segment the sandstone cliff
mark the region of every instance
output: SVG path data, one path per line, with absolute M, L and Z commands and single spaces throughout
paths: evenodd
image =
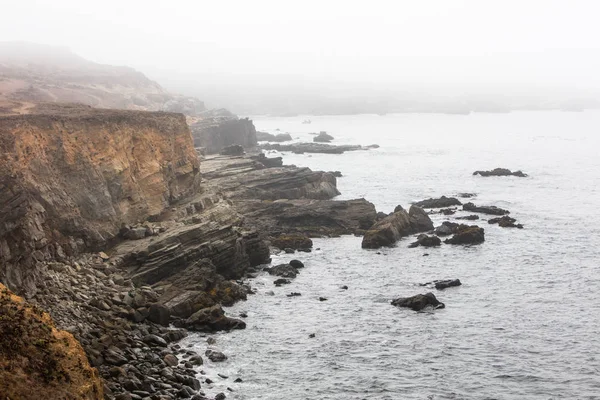
M 96 370 L 90 367 L 88 360 L 81 346 L 70 333 L 56 329 L 51 318 L 37 307 L 29 305 L 21 298 L 14 295 L 0 283 L 0 357 L 0 394 L 3 399 L 37 399 L 41 398 L 52 399 L 103 399 L 103 386 Z
M 38 261 L 51 258 L 62 258 L 86 249 L 97 249 L 110 244 L 122 225 L 138 222 L 159 214 L 167 207 L 197 190 L 200 182 L 199 163 L 184 116 L 180 114 L 90 109 L 82 106 L 47 108 L 38 114 L 0 117 L 0 280 L 11 286 L 33 290 L 35 269 L 30 268 Z

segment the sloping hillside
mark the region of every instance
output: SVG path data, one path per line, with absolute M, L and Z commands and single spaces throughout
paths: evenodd
M 0 115 L 29 113 L 34 104 L 44 102 L 81 103 L 99 108 L 180 112 L 192 117 L 205 110 L 203 102 L 195 98 L 171 94 L 140 72 L 132 68 L 99 64 L 87 60 L 73 53 L 66 48 L 41 45 L 22 42 L 0 42 Z

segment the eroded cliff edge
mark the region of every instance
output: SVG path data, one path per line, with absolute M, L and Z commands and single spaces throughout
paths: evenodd
M 0 258 L 0 281 L 27 291 L 34 290 L 35 262 L 50 259 L 62 259 L 85 250 L 96 250 L 108 245 L 113 241 L 123 224 L 131 224 L 157 216 L 166 208 L 198 190 L 200 181 L 199 162 L 192 143 L 190 131 L 183 115 L 163 112 L 144 112 L 94 109 L 83 106 L 72 106 L 46 109 L 34 114 L 0 118 Z

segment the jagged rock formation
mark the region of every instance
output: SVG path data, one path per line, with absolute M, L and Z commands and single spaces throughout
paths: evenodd
M 35 263 L 52 258 L 62 259 L 86 249 L 97 249 L 110 244 L 117 234 L 122 224 L 130 224 L 160 215 L 166 208 L 195 192 L 200 184 L 199 162 L 191 142 L 190 133 L 183 114 L 106 110 L 100 110 L 82 106 L 46 108 L 41 114 L 1 117 L 0 126 L 0 279 L 13 288 L 20 288 L 30 293 L 34 291 Z
M 397 211 L 373 225 L 364 235 L 362 243 L 362 248 L 376 249 L 385 246 L 392 246 L 402 237 L 415 233 L 426 231 L 433 229 L 433 224 L 427 215 L 421 208 L 412 205 L 408 213 L 400 207 L 395 208 Z
M 11 293 L 4 285 L 0 284 L 0 393 L 3 399 L 37 400 L 42 397 L 49 399 L 80 399 L 99 400 L 103 399 L 103 385 L 96 370 L 89 365 L 88 360 L 81 346 L 70 333 L 56 329 L 51 317 L 38 307 L 28 304 L 21 298 Z
M 233 145 L 239 145 L 245 148 L 255 147 L 257 143 L 256 130 L 252 121 L 247 118 L 240 119 L 236 117 L 206 117 L 192 124 L 191 129 L 194 140 L 194 146 L 203 148 L 207 154 L 219 153 L 224 148 Z
M 180 112 L 193 116 L 205 110 L 203 102 L 195 98 L 171 94 L 140 72 L 128 67 L 115 66 L 98 64 L 84 59 L 65 48 L 21 42 L 0 42 L 0 114 L 28 114 L 33 105 L 40 102 L 79 103 L 100 108 Z

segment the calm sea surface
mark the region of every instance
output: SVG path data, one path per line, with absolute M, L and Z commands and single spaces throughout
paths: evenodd
M 486 231 L 486 243 L 471 247 L 444 245 L 437 249 L 407 248 L 413 237 L 402 239 L 396 247 L 377 251 L 361 249 L 361 238 L 351 236 L 314 240 L 315 252 L 272 257 L 275 264 L 299 258 L 306 266 L 290 286 L 274 287 L 272 276 L 262 275 L 250 282 L 259 292 L 226 311 L 232 316 L 247 312 L 247 330 L 214 335 L 217 348 L 230 356 L 225 363 L 210 363 L 205 369 L 215 384 L 202 386 L 207 393 L 225 392 L 235 399 L 600 399 L 600 112 L 515 112 L 508 114 L 434 115 L 418 114 L 377 116 L 371 115 L 325 117 L 255 118 L 257 130 L 289 132 L 298 141 L 313 140 L 309 133 L 324 130 L 335 137 L 333 144 L 380 144 L 380 149 L 334 155 L 284 154 L 284 162 L 319 170 L 339 170 L 345 175 L 337 180 L 342 199 L 364 197 L 375 204 L 379 211 L 390 212 L 398 203 L 406 207 L 413 201 L 463 192 L 477 193 L 473 203 L 507 208 L 526 229 L 505 229 L 479 221 Z M 392 298 L 428 292 L 419 283 L 446 278 L 459 278 L 464 286 L 434 293 L 447 307 L 428 314 L 390 306 Z M 472 171 L 496 167 L 522 169 L 529 178 L 472 176 Z M 207 347 L 206 338 L 195 334 L 185 341 L 202 351 Z M 458 212 L 455 216 L 431 216 L 435 224 L 467 213 Z M 301 297 L 285 297 L 291 292 L 301 292 Z M 244 383 L 232 382 L 240 376 Z M 310 118 L 313 124 L 300 123 Z

